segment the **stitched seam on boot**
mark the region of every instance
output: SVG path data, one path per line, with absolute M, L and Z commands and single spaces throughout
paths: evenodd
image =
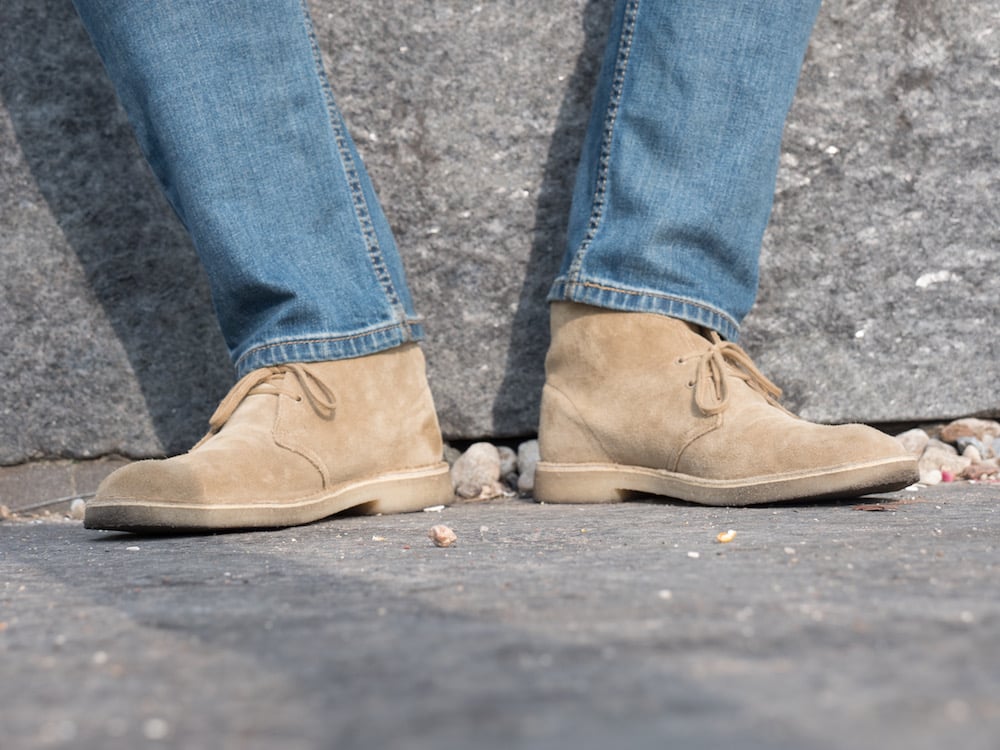
M 557 387 L 546 382 L 546 387 L 550 388 L 564 400 L 568 406 L 576 420 L 574 424 L 582 428 L 604 455 L 605 459 L 617 463 L 612 457 L 610 452 L 602 442 L 599 437 L 595 434 L 569 396 Z
M 723 425 L 724 418 L 722 414 L 715 415 L 714 423 L 703 428 L 693 428 L 682 438 L 681 446 L 669 470 L 677 474 L 679 465 L 685 453 L 698 439 L 719 428 Z
M 319 456 L 308 449 L 290 443 L 283 440 L 279 437 L 279 424 L 281 421 L 283 403 L 281 399 L 286 398 L 278 394 L 279 403 L 271 432 L 273 441 L 278 446 L 303 457 L 316 468 L 320 476 L 322 482 L 323 488 L 328 488 L 331 484 L 330 476 Z

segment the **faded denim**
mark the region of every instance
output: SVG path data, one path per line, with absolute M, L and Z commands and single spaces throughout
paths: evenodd
M 304 0 L 75 0 L 76 6 L 115 85 L 147 159 L 192 238 L 207 271 L 220 324 L 239 374 L 264 366 L 292 361 L 317 361 L 355 357 L 418 339 L 422 335 L 393 236 L 330 91 Z
M 733 341 L 756 296 L 760 245 L 772 206 L 782 132 L 820 0 L 679 0 L 624 0 L 617 3 L 574 191 L 566 256 L 549 298 L 622 310 L 660 313 L 707 326 Z
M 266 365 L 356 357 L 422 338 L 423 331 L 406 285 L 397 247 L 368 177 L 336 105 L 322 65 L 305 0 L 74 0 L 133 124 L 140 145 L 175 210 L 188 229 L 208 274 L 219 322 L 240 376 Z M 730 2 L 623 0 L 617 4 L 575 188 L 567 254 L 549 298 L 675 316 L 706 325 L 732 340 L 756 293 L 759 246 L 770 211 L 783 124 L 819 2 L 734 0 Z

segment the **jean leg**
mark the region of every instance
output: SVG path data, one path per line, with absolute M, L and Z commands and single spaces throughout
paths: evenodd
M 620 310 L 660 313 L 707 326 L 734 340 L 756 296 L 760 245 L 772 205 L 783 128 L 820 0 L 618 0 L 576 182 L 569 227 L 567 255 L 548 299 L 573 301 Z
M 208 274 L 218 318 L 239 375 L 263 366 L 292 361 L 318 361 L 360 356 L 422 337 L 392 234 L 362 163 L 331 95 L 304 0 L 228 0 L 224 4 L 202 0 L 74 0 L 134 127 L 140 145 L 174 209 L 188 229 Z

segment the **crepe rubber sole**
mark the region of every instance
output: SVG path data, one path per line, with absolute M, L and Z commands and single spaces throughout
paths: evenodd
M 426 468 L 388 473 L 373 478 L 340 485 L 331 491 L 301 499 L 285 501 L 251 500 L 220 503 L 154 501 L 143 499 L 115 498 L 96 498 L 87 505 L 84 520 L 85 528 L 145 532 L 162 532 L 233 529 L 275 528 L 307 524 L 350 509 L 365 514 L 390 514 L 419 511 L 426 507 L 450 503 L 454 496 L 447 463 Z
M 710 506 L 743 506 L 785 501 L 845 498 L 902 489 L 918 480 L 916 461 L 909 456 L 802 471 L 735 479 L 706 479 L 678 473 L 642 467 L 598 463 L 574 464 L 539 462 L 536 472 L 534 494 L 536 500 L 549 503 L 604 503 L 624 501 L 645 495 L 661 496 Z

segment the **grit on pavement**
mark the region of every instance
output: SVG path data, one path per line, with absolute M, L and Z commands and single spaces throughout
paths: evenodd
M 264 532 L 154 537 L 91 531 L 72 521 L 0 522 L 0 749 L 39 748 L 522 748 L 1000 748 L 1000 485 L 956 483 L 854 501 L 731 509 L 652 501 L 599 506 L 543 505 L 513 498 L 400 516 L 335 518 L 308 526 Z M 453 528 L 459 540 L 448 549 L 432 546 L 427 529 L 440 522 Z M 731 528 L 737 533 L 729 544 L 715 538 Z

